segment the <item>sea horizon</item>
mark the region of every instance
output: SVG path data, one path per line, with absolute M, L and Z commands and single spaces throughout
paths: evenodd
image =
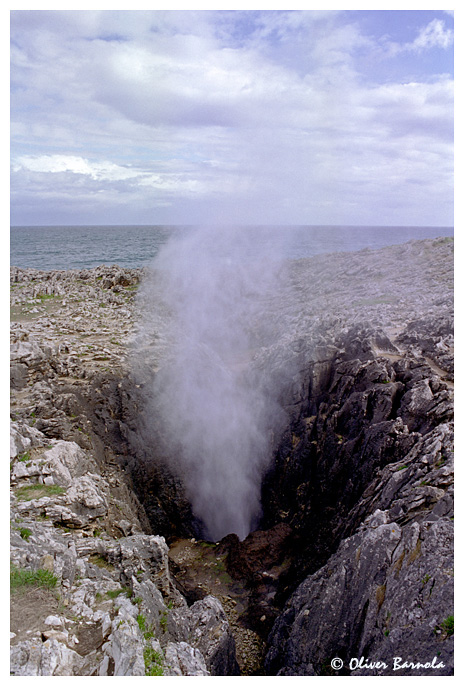
M 429 238 L 454 236 L 454 226 L 368 225 L 244 224 L 240 225 L 228 224 L 173 224 L 167 225 L 145 224 L 55 224 L 51 225 L 10 225 L 10 266 L 48 270 L 90 268 L 104 264 L 116 264 L 122 267 L 135 268 L 143 267 L 151 263 L 167 240 L 181 237 L 183 233 L 204 228 L 215 228 L 219 231 L 233 229 L 239 232 L 256 231 L 256 238 L 253 249 L 257 251 L 264 245 L 273 242 L 279 248 L 282 259 L 297 259 L 323 253 L 340 252 L 350 252 L 365 249 L 375 249 L 409 241 Z

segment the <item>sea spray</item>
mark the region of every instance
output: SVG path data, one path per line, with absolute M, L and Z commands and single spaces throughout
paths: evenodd
M 282 256 L 282 234 L 274 232 L 271 240 L 264 230 L 245 228 L 234 229 L 206 227 L 187 231 L 164 246 L 155 260 L 142 289 L 142 330 L 160 338 L 164 342 L 146 409 L 158 438 L 163 442 L 163 452 L 172 471 L 182 479 L 194 513 L 203 522 L 205 536 L 215 541 L 232 532 L 243 539 L 257 523 L 260 513 L 260 492 L 262 476 L 272 456 L 272 438 L 284 420 L 279 405 L 279 380 L 263 367 L 253 363 L 256 350 L 271 345 L 280 324 L 273 305 L 285 280 Z M 156 325 L 165 327 L 161 335 Z

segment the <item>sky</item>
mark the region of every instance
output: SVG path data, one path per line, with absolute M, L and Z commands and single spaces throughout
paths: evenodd
M 85 10 L 11 10 L 10 125 L 10 220 L 12 225 L 147 224 L 204 224 L 396 225 L 453 226 L 453 93 L 454 35 L 452 10 Z

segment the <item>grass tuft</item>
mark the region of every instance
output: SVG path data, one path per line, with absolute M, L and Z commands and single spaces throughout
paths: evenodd
M 163 676 L 163 656 L 152 648 L 147 646 L 144 650 L 143 656 L 144 654 L 145 674 L 148 676 Z
M 441 624 L 440 626 L 445 633 L 447 637 L 453 635 L 454 633 L 454 615 L 449 615 Z
M 18 568 L 11 564 L 10 569 L 10 591 L 13 592 L 27 586 L 43 587 L 51 589 L 56 587 L 58 580 L 54 574 L 48 570 L 42 569 L 34 570 Z
M 53 495 L 60 495 L 65 492 L 65 489 L 57 485 L 49 485 L 37 483 L 38 484 L 29 484 L 16 489 L 16 497 L 21 500 L 26 500 L 26 501 L 44 497 L 49 497 Z

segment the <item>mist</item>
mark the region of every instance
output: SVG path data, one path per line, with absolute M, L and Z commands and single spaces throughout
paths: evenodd
M 204 227 L 185 231 L 168 242 L 157 256 L 142 287 L 142 331 L 146 341 L 139 350 L 154 348 L 157 368 L 147 400 L 153 440 L 161 442 L 163 455 L 173 473 L 181 477 L 194 514 L 204 525 L 203 535 L 210 540 L 219 540 L 229 533 L 236 533 L 241 540 L 258 524 L 260 513 L 260 494 L 262 477 L 272 458 L 273 445 L 285 420 L 279 400 L 281 381 L 263 366 L 260 350 L 271 345 L 281 325 L 274 304 L 281 296 L 285 283 L 284 234 L 264 229 Z

